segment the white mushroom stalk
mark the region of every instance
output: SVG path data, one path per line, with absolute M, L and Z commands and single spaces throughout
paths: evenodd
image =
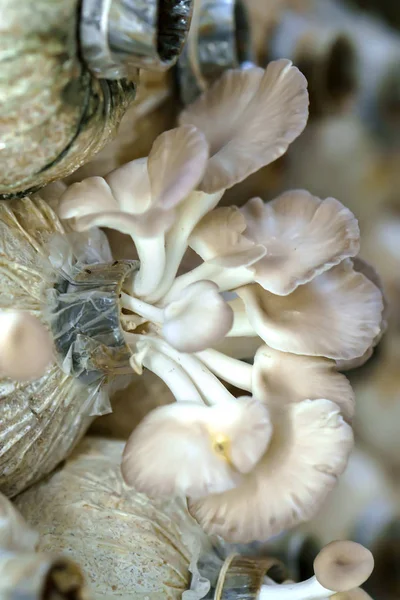
M 99 225 L 131 235 L 138 251 L 140 266 L 130 281 L 126 281 L 121 299 L 121 324 L 132 353 L 131 366 L 139 375 L 145 367 L 166 382 L 178 403 L 153 412 L 133 431 L 124 455 L 122 468 L 126 482 L 151 495 L 185 495 L 191 511 L 206 531 L 239 542 L 268 537 L 313 516 L 346 465 L 353 441 L 350 424 L 354 411 L 354 397 L 347 379 L 337 372 L 336 363 L 366 356 L 382 331 L 382 293 L 367 276 L 354 270 L 352 261 L 359 249 L 359 231 L 356 219 L 340 202 L 332 198 L 321 200 L 302 190 L 287 192 L 269 204 L 254 198 L 241 208 L 216 208 L 225 190 L 283 154 L 306 125 L 308 110 L 306 80 L 288 60 L 279 60 L 262 69 L 228 72 L 181 115 L 180 126 L 157 137 L 148 157 L 127 163 L 104 178 L 93 177 L 68 188 L 61 198 L 59 213 L 80 231 Z M 243 336 L 259 339 L 257 355 L 247 356 L 245 350 L 236 358 L 215 349 Z M 179 265 L 190 246 L 203 262 L 195 268 L 177 277 Z
M 320 585 L 315 576 L 306 581 L 298 583 L 291 583 L 279 585 L 274 584 L 268 585 L 263 585 L 258 597 L 258 600 L 326 600 L 334 595 L 336 592 L 332 590 L 329 590 Z
M 270 581 L 262 586 L 258 596 L 258 600 L 328 600 L 329 598 L 355 600 L 363 598 L 363 593 L 359 588 L 370 576 L 374 567 L 374 561 L 371 552 L 359 544 L 348 541 L 337 541 L 330 544 L 321 551 L 315 560 L 314 565 L 315 575 L 308 580 L 298 583 L 290 583 L 279 585 Z

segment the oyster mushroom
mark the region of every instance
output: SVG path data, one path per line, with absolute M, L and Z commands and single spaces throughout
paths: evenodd
M 140 264 L 124 282 L 120 300 L 124 338 L 131 352 L 130 367 L 140 375 L 147 368 L 163 380 L 181 405 L 159 409 L 131 434 L 122 470 L 128 482 L 151 494 L 188 494 L 190 509 L 207 531 L 238 541 L 271 536 L 314 515 L 345 466 L 353 440 L 349 423 L 353 413 L 353 396 L 345 378 L 335 372 L 335 360 L 352 360 L 367 350 L 380 331 L 383 304 L 380 291 L 370 280 L 354 270 L 351 260 L 359 249 L 359 229 L 353 215 L 335 199 L 321 200 L 302 190 L 284 194 L 268 207 L 253 199 L 244 209 L 214 209 L 225 190 L 281 155 L 303 129 L 307 115 L 307 93 L 303 76 L 286 60 L 269 64 L 268 68 L 228 73 L 182 114 L 181 125 L 156 139 L 149 157 L 124 166 L 103 178 L 91 178 L 66 190 L 60 201 L 60 214 L 79 230 L 107 224 L 131 236 L 137 247 Z M 280 404 L 266 384 L 264 388 L 257 379 L 258 365 L 236 360 L 215 349 L 227 337 L 261 337 L 274 350 L 300 356 L 282 361 L 283 371 L 292 363 L 299 373 L 306 364 L 315 381 L 286 391 L 278 375 L 269 378 L 283 399 Z M 232 396 L 222 380 L 252 395 L 259 421 L 237 417 L 235 422 L 220 417 L 222 411 L 240 414 L 242 400 Z M 176 274 L 187 247 L 191 245 L 204 261 L 183 275 Z M 175 442 L 168 453 L 164 426 Z M 176 447 L 184 453 L 184 460 L 176 460 Z M 145 465 L 156 465 L 146 473 Z M 310 451 L 317 445 L 320 454 Z
M 371 574 L 374 566 L 374 561 L 371 553 L 364 547 L 356 543 L 348 541 L 336 541 L 323 548 L 314 561 L 314 567 L 315 575 L 309 579 L 299 583 L 276 585 L 264 584 L 259 593 L 258 600 L 313 600 L 333 598 L 337 600 L 359 600 L 368 599 L 368 595 L 356 588 L 365 582 Z
M 193 126 L 185 125 L 159 135 L 154 143 L 147 159 L 138 159 L 120 167 L 105 178 L 93 177 L 71 185 L 62 196 L 59 209 L 59 216 L 64 219 L 75 219 L 75 225 L 78 230 L 84 230 L 96 226 L 109 227 L 132 236 L 140 259 L 140 271 L 135 281 L 134 290 L 140 296 L 151 294 L 159 284 L 165 267 L 165 233 L 173 223 L 173 209 L 188 196 L 202 178 L 208 156 L 208 146 L 202 133 Z M 86 201 L 80 201 L 83 195 Z
M 370 551 L 361 545 L 354 542 L 347 541 L 331 542 L 321 550 L 314 562 L 315 577 L 320 584 L 325 587 L 340 592 L 348 591 L 363 584 L 368 579 L 372 572 L 374 567 L 374 560 Z
M 250 472 L 266 450 L 272 430 L 267 408 L 249 397 L 220 403 L 210 407 L 182 402 L 153 410 L 137 427 L 125 448 L 122 465 L 122 471 L 125 481 L 133 483 L 139 491 L 143 489 L 151 495 L 183 495 L 195 498 L 232 489 L 241 481 L 243 475 Z M 158 455 L 157 461 L 152 457 Z
M 300 286 L 289 296 L 276 296 L 262 289 L 261 285 L 253 284 L 239 288 L 237 292 L 243 303 L 250 325 L 245 328 L 241 326 L 242 335 L 249 335 L 251 330 L 256 331 L 268 345 L 284 352 L 315 356 L 323 356 L 336 360 L 350 360 L 361 355 L 369 348 L 380 331 L 383 306 L 381 292 L 366 277 L 354 270 L 350 262 L 345 261 L 304 285 Z
M 337 405 L 327 400 L 312 400 L 287 405 L 281 409 L 269 405 L 273 430 L 269 444 L 264 454 L 251 471 L 243 476 L 239 484 L 234 488 L 218 494 L 212 494 L 199 499 L 189 500 L 190 512 L 209 534 L 217 534 L 229 541 L 238 542 L 266 539 L 302 521 L 309 520 L 321 505 L 346 465 L 353 442 L 351 428 L 344 422 Z
M 345 259 L 356 255 L 359 250 L 359 230 L 357 222 L 353 214 L 339 202 L 333 198 L 328 198 L 323 201 L 304 190 L 294 190 L 285 193 L 271 202 L 265 203 L 259 198 L 250 199 L 240 210 L 233 207 L 224 207 L 216 209 L 203 218 L 191 237 L 191 246 L 206 261 L 212 260 L 214 264 L 227 267 L 241 264 L 248 269 L 248 280 L 243 279 L 243 284 L 255 281 L 268 291 L 281 296 L 286 296 L 295 290 L 299 285 L 307 283 L 320 274 L 328 270 Z
M 284 154 L 290 144 L 304 129 L 308 114 L 307 80 L 289 60 L 279 60 L 270 63 L 265 71 L 260 68 L 226 71 L 218 81 L 212 85 L 210 89 L 191 105 L 183 111 L 180 117 L 180 123 L 191 124 L 203 131 L 210 147 L 210 156 L 200 190 L 210 193 L 229 188 Z

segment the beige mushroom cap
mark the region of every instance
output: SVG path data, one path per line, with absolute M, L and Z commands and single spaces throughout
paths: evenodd
M 234 488 L 262 457 L 269 442 L 272 432 L 272 425 L 267 408 L 250 397 L 243 397 L 209 407 L 191 402 L 180 402 L 157 408 L 149 413 L 135 429 L 129 439 L 124 451 L 121 469 L 125 481 L 137 490 L 152 496 L 186 496 L 197 499 Z
M 219 293 L 218 287 L 214 282 L 201 280 L 192 283 L 185 287 L 179 295 L 164 308 L 163 336 L 172 346 L 182 352 L 197 352 L 212 346 L 225 337 L 232 326 L 233 320 L 233 312 L 231 308 Z
M 25 311 L 2 311 L 0 315 L 0 329 L 1 333 L 0 348 L 0 375 L 19 381 L 27 381 L 35 379 L 43 375 L 51 362 L 53 354 L 53 346 L 50 334 L 41 322 L 36 317 Z
M 351 541 L 333 541 L 322 549 L 314 561 L 314 567 L 315 575 L 319 583 L 326 588 L 338 592 L 346 592 L 354 589 L 361 585 L 368 579 L 372 572 L 374 567 L 374 559 L 372 553 L 362 545 Z
M 308 104 L 307 81 L 300 71 L 287 59 L 270 62 L 265 71 L 258 67 L 244 70 L 228 70 L 199 98 L 182 112 L 179 119 L 180 124 L 192 124 L 203 132 L 210 147 L 210 157 L 200 189 L 207 193 L 229 188 L 284 154 L 291 143 L 300 135 L 306 124 L 308 116 Z
M 264 540 L 300 523 L 311 519 L 319 509 L 345 467 L 353 444 L 352 428 L 342 419 L 339 407 L 329 400 L 319 399 L 292 403 L 278 409 L 269 406 L 273 428 L 272 438 L 264 455 L 249 473 L 245 475 L 239 485 L 227 491 L 189 502 L 189 511 L 209 535 L 219 535 L 228 542 L 245 543 L 257 540 Z

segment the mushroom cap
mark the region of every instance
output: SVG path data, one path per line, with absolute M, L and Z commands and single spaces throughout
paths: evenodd
M 314 562 L 314 567 L 315 575 L 319 583 L 326 588 L 338 592 L 346 592 L 354 589 L 361 585 L 368 579 L 372 572 L 374 567 L 374 559 L 372 553 L 365 547 L 357 543 L 350 541 L 334 541 L 323 548 L 317 556 Z
M 354 393 L 349 382 L 345 376 L 337 372 L 335 362 L 331 360 L 320 357 L 305 356 L 279 351 L 264 345 L 259 348 L 255 354 L 253 366 L 253 394 L 260 400 L 268 404 L 271 400 L 283 404 L 299 402 L 306 398 L 313 400 L 325 397 L 338 405 L 345 419 L 350 422 L 354 415 Z
M 189 511 L 208 534 L 220 536 L 228 542 L 245 543 L 257 540 L 265 540 L 313 517 L 345 468 L 353 442 L 352 428 L 343 420 L 338 405 L 324 399 L 299 401 L 279 408 L 269 406 L 273 427 L 273 434 L 267 450 L 262 458 L 234 489 L 189 502 Z
M 290 294 L 300 285 L 305 284 L 345 259 L 356 255 L 360 249 L 359 239 L 360 233 L 357 221 L 353 214 L 337 200 L 333 198 L 321 199 L 304 190 L 300 189 L 286 192 L 267 204 L 259 198 L 250 199 L 240 210 L 246 221 L 247 226 L 244 235 L 255 243 L 264 245 L 268 250 L 265 256 L 254 267 L 256 282 L 271 293 L 284 296 Z
M 259 284 L 246 285 L 236 290 L 244 305 L 244 309 L 251 325 L 256 332 L 269 346 L 281 351 L 304 355 L 323 356 L 337 360 L 349 360 L 362 355 L 370 346 L 376 337 L 380 333 L 383 307 L 382 296 L 378 288 L 363 275 L 355 271 L 350 260 L 346 259 L 336 266 L 316 277 L 308 283 L 297 287 L 295 291 L 286 296 L 278 296 L 266 291 Z
M 148 158 L 141 158 L 128 162 L 110 173 L 104 178 L 96 176 L 85 179 L 81 182 L 72 184 L 61 196 L 58 213 L 62 219 L 74 219 L 74 229 L 84 231 L 96 226 L 114 229 L 122 233 L 147 238 L 156 236 L 165 232 L 172 226 L 174 219 L 172 209 L 189 195 L 202 178 L 208 160 L 208 146 L 203 133 L 191 125 L 185 125 L 162 133 L 155 141 Z
M 152 496 L 169 496 L 185 495 L 191 498 L 200 498 L 212 493 L 218 493 L 235 487 L 264 454 L 272 433 L 272 425 L 269 419 L 268 409 L 252 398 L 244 397 L 209 407 L 191 402 L 181 402 L 157 408 L 149 413 L 136 428 L 129 439 L 124 451 L 122 463 L 122 473 L 125 481 L 137 490 Z
M 203 280 L 190 284 L 184 288 L 180 294 L 165 307 L 164 313 L 163 336 L 178 351 L 191 353 L 200 351 L 212 346 L 225 337 L 232 326 L 233 320 L 233 312 L 231 308 L 219 293 L 218 287 L 214 282 Z
M 250 175 L 283 155 L 290 144 L 298 137 L 305 127 L 308 116 L 308 104 L 307 81 L 300 71 L 287 59 L 270 62 L 265 71 L 259 67 L 243 70 L 228 70 L 199 98 L 182 112 L 179 119 L 180 124 L 193 124 L 203 132 L 210 147 L 210 157 L 200 189 L 207 193 L 229 188 L 245 179 Z
M 53 346 L 50 334 L 41 322 L 36 317 L 25 311 L 5 311 L 0 313 L 0 329 L 1 333 L 0 356 L 0 375 L 19 381 L 29 381 L 42 376 L 51 362 L 53 355 Z

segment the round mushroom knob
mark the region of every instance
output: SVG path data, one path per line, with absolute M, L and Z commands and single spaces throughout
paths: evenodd
M 43 375 L 50 364 L 53 356 L 53 346 L 50 334 L 41 322 L 34 316 L 28 312 L 17 310 L 0 312 L 0 329 L 1 333 L 0 348 L 0 375 L 19 381 L 27 381 L 35 379 Z
M 314 570 L 317 581 L 325 588 L 339 592 L 346 592 L 354 589 L 363 584 L 369 577 L 373 571 L 374 561 L 372 553 L 363 546 L 357 543 L 349 541 L 335 541 L 324 547 L 317 556 L 314 562 Z

